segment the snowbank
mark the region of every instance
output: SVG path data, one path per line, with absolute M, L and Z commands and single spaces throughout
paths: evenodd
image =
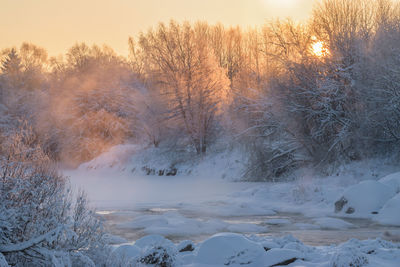
M 305 245 L 291 236 L 279 237 L 246 237 L 242 235 L 230 233 L 221 233 L 213 236 L 201 243 L 197 244 L 187 240 L 177 246 L 161 236 L 147 236 L 137 241 L 132 245 L 123 245 L 115 250 L 113 254 L 125 258 L 125 264 L 119 261 L 120 266 L 129 266 L 133 263 L 144 263 L 143 267 L 150 263 L 157 266 L 196 267 L 223 267 L 227 266 L 236 267 L 256 267 L 263 266 L 267 267 L 278 266 L 301 266 L 305 267 L 326 266 L 344 267 L 353 266 L 366 266 L 370 267 L 377 266 L 397 267 L 400 260 L 400 245 L 379 239 L 361 241 L 354 239 L 339 245 L 313 247 Z
M 233 266 L 242 265 L 258 267 L 256 266 L 262 266 L 263 255 L 265 255 L 265 251 L 261 245 L 249 240 L 241 235 L 225 233 L 227 234 L 219 234 L 210 238 L 201 244 L 197 253 L 196 262 L 204 264 L 224 266 L 233 265 Z
M 380 223 L 379 224 L 400 226 L 400 193 L 394 197 L 387 202 L 379 212 L 378 217 L 377 215 L 376 221 Z
M 335 211 L 342 214 L 353 214 L 358 217 L 370 217 L 371 214 L 377 214 L 386 202 L 395 195 L 395 190 L 392 188 L 382 183 L 375 181 L 371 180 L 367 180 L 350 187 L 344 192 L 342 197 L 335 203 Z
M 358 217 L 365 218 L 363 217 L 371 218 L 375 221 L 381 224 L 386 225 L 400 226 L 400 172 L 385 176 L 378 181 L 372 181 L 370 180 L 361 182 L 348 188 L 343 194 L 341 198 L 335 203 L 335 211 L 344 216 Z
M 380 179 L 379 182 L 380 182 L 392 188 L 398 193 L 400 193 L 400 172 L 398 172 L 396 173 L 390 174 Z

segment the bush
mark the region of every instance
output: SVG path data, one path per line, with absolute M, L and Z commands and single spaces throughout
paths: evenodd
M 66 178 L 55 171 L 52 163 L 39 146 L 31 146 L 29 142 L 32 138 L 32 132 L 19 132 L 9 137 L 3 144 L 0 159 L 0 251 L 10 266 L 62 266 L 66 265 L 83 266 L 103 265 L 108 253 L 108 247 L 105 241 L 102 224 L 88 207 L 84 193 L 79 193 L 74 203 L 72 199 L 72 194 Z

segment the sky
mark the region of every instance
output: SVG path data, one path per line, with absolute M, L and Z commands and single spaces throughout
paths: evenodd
M 19 47 L 24 40 L 48 49 L 49 55 L 54 56 L 65 53 L 69 47 L 78 42 L 85 42 L 90 45 L 95 44 L 101 45 L 106 44 L 113 48 L 118 54 L 128 55 L 128 36 L 137 36 L 140 31 L 145 31 L 159 22 L 167 22 L 171 19 L 181 22 L 185 20 L 194 21 L 201 20 L 213 24 L 220 22 L 225 25 L 239 25 L 243 27 L 263 25 L 266 21 L 276 18 L 283 18 L 290 17 L 297 21 L 306 20 L 310 14 L 312 6 L 315 0 L 0 0 L 0 50 L 12 46 Z

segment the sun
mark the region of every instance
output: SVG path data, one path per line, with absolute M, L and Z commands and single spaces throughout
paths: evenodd
M 322 41 L 317 41 L 313 43 L 311 47 L 312 49 L 313 54 L 319 57 L 327 56 L 329 53 L 328 49 L 326 47 L 324 42 Z

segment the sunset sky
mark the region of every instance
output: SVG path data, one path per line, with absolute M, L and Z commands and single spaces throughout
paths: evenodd
M 112 0 L 4 0 L 0 0 L 0 31 L 1 35 L 0 42 L 0 49 L 12 46 L 18 46 L 24 41 L 28 41 L 47 49 L 50 55 L 57 55 L 64 52 L 76 42 L 85 42 L 89 44 L 107 44 L 120 54 L 126 55 L 128 48 L 127 41 L 129 36 L 135 36 L 141 31 L 145 30 L 161 21 L 168 22 L 171 18 L 180 21 L 187 20 L 191 21 L 202 20 L 211 23 L 221 22 L 226 25 L 254 26 L 263 24 L 267 20 L 278 17 L 282 18 L 289 17 L 299 21 L 307 19 L 311 11 L 314 0 Z

